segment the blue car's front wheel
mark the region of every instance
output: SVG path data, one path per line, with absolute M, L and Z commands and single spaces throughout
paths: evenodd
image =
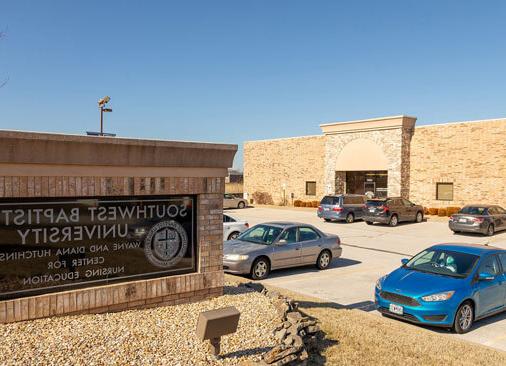
M 474 319 L 474 309 L 472 303 L 467 301 L 460 306 L 456 313 L 454 323 L 454 329 L 456 333 L 461 334 L 467 333 L 472 327 Z

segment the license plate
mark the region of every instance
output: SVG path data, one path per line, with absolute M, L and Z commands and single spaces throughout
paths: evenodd
M 464 223 L 468 221 L 464 218 L 460 218 L 458 221 L 462 223 Z
M 373 208 L 369 209 L 369 212 L 373 212 L 372 213 L 376 211 L 374 210 L 376 209 Z
M 399 305 L 394 304 L 390 304 L 389 307 L 390 312 L 395 313 L 393 314 L 403 315 L 403 307 Z
M 329 208 L 324 208 L 324 211 L 329 211 L 331 209 Z

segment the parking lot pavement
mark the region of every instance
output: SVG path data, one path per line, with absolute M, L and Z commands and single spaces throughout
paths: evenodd
M 429 220 L 419 224 L 407 223 L 394 227 L 376 224 L 371 226 L 359 221 L 351 224 L 332 222 L 328 223 L 316 217 L 316 211 L 259 207 L 225 211 L 233 216 L 245 220 L 251 225 L 271 221 L 294 221 L 312 224 L 325 232 L 339 235 L 343 244 L 342 258 L 333 262 L 332 267 L 325 271 L 318 271 L 312 266 L 273 272 L 268 279 L 262 282 L 293 291 L 331 301 L 344 306 L 373 312 L 379 315 L 373 308 L 373 291 L 376 279 L 399 266 L 402 258 L 413 256 L 432 244 L 449 242 L 488 244 L 506 249 L 506 232 L 500 233 L 492 237 L 471 234 L 467 235 L 455 235 L 448 228 L 447 222 Z M 457 336 L 464 339 L 501 349 L 506 351 L 506 312 L 494 317 L 478 322 L 470 333 Z M 445 332 L 436 328 L 434 331 Z

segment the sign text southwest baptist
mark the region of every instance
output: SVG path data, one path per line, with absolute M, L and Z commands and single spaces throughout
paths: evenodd
M 97 199 L 55 200 L 48 202 L 0 202 L 0 299 L 25 296 L 74 287 L 121 280 L 161 276 L 176 273 L 187 273 L 195 270 L 194 219 L 195 215 L 194 198 L 190 196 L 176 197 L 167 198 Z

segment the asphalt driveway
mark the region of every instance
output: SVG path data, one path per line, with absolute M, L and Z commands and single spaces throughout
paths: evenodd
M 343 306 L 376 312 L 373 307 L 373 291 L 376 279 L 398 267 L 401 259 L 412 256 L 434 243 L 447 243 L 451 242 L 488 244 L 506 249 L 506 232 L 500 233 L 492 237 L 486 237 L 472 234 L 466 235 L 455 235 L 449 230 L 446 222 L 429 220 L 419 224 L 405 223 L 393 228 L 378 224 L 371 226 L 359 221 L 352 224 L 325 222 L 316 216 L 316 210 L 284 209 L 261 207 L 238 210 L 225 210 L 228 214 L 247 221 L 252 225 L 262 222 L 281 220 L 295 221 L 313 224 L 325 232 L 339 234 L 343 244 L 343 254 L 341 259 L 335 261 L 327 271 L 318 271 L 313 267 L 305 267 L 294 269 L 275 271 L 264 283 L 276 286 L 336 303 Z M 506 351 L 506 312 L 494 317 L 478 322 L 470 333 L 458 337 Z M 433 329 L 439 332 L 446 332 L 445 330 Z

